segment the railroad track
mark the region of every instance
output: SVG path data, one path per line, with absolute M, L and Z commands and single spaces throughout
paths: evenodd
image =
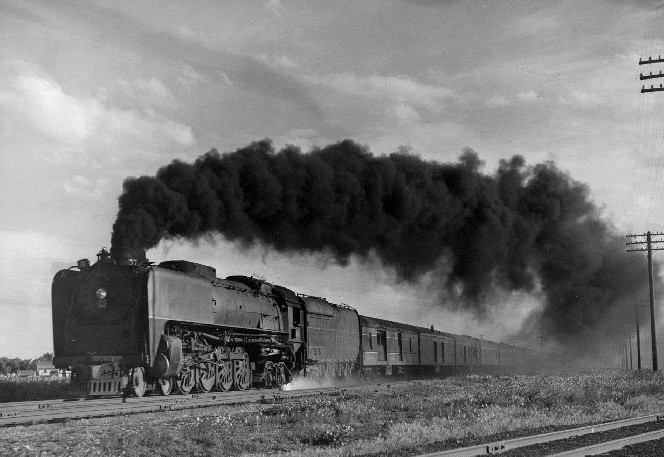
M 255 402 L 280 402 L 295 398 L 325 394 L 329 395 L 340 394 L 346 391 L 372 391 L 387 390 L 402 382 L 385 384 L 362 384 L 283 391 L 278 389 L 220 392 L 200 394 L 164 396 L 95 398 L 16 402 L 0 404 L 0 427 L 64 421 L 70 420 L 153 412 L 170 411 Z M 628 446 L 655 440 L 664 440 L 664 414 L 657 414 L 530 436 L 425 454 L 418 457 L 471 457 L 483 455 L 499 455 L 507 457 L 528 456 L 546 456 L 565 457 L 599 455 Z M 658 455 L 648 451 L 631 455 Z
M 389 389 L 400 382 L 386 384 L 366 384 L 291 390 L 268 389 L 240 391 L 216 392 L 186 395 L 134 397 L 88 398 L 0 403 L 0 427 L 7 426 L 24 425 L 80 419 L 151 412 L 169 411 L 256 402 L 278 402 L 294 398 L 324 394 L 331 395 L 347 391 L 370 390 L 376 391 Z
M 492 455 L 503 455 L 507 457 L 528 456 L 581 457 L 589 455 L 600 455 L 629 446 L 656 440 L 664 439 L 664 415 L 656 414 L 565 430 L 466 447 L 420 455 L 419 457 L 470 457 Z M 635 455 L 660 455 L 647 453 Z

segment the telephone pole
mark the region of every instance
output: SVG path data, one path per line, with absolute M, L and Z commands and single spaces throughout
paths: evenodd
M 637 356 L 637 370 L 641 372 L 641 358 L 640 337 L 640 333 L 638 313 L 639 308 L 638 301 L 635 307 L 635 312 L 636 334 Z
M 626 243 L 636 247 L 632 249 L 628 249 L 628 251 L 647 251 L 648 265 L 649 292 L 650 310 L 653 372 L 658 370 L 655 330 L 654 298 L 653 289 L 652 256 L 652 251 L 664 249 L 664 248 L 653 248 L 652 244 L 662 243 L 664 240 L 652 240 L 653 236 L 658 237 L 664 235 L 663 233 L 651 233 L 649 230 L 646 234 L 636 235 L 627 235 L 627 237 L 635 239 L 635 241 Z M 664 64 L 664 58 L 659 54 L 657 58 L 649 57 L 646 59 L 639 59 L 639 65 Z M 649 74 L 640 73 L 640 81 L 664 78 L 664 74 L 661 69 L 658 73 L 647 72 Z M 651 93 L 664 91 L 664 87 L 662 83 L 657 87 L 651 84 L 649 88 L 642 84 L 641 93 Z M 638 314 L 637 317 L 637 347 L 639 338 L 638 329 Z
M 664 250 L 664 248 L 653 248 L 652 244 L 664 243 L 664 240 L 658 239 L 652 240 L 653 236 L 657 237 L 664 236 L 664 233 L 652 233 L 649 231 L 644 234 L 636 234 L 626 235 L 627 238 L 635 239 L 635 241 L 626 242 L 628 252 L 647 252 L 648 268 L 649 292 L 649 299 L 651 327 L 652 359 L 653 371 L 658 371 L 658 365 L 656 339 L 654 303 L 653 278 L 652 265 L 652 251 Z

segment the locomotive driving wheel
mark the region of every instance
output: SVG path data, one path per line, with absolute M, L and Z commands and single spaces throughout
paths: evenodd
M 288 373 L 286 366 L 283 362 L 279 362 L 276 367 L 276 373 L 275 377 L 277 386 L 281 386 L 289 383 L 290 381 Z
M 244 350 L 240 348 L 238 348 L 233 351 L 239 354 L 243 357 L 233 359 L 233 389 L 242 391 L 247 389 L 251 383 L 251 369 L 248 356 Z
M 131 392 L 134 396 L 138 397 L 142 397 L 146 392 L 146 388 L 145 371 L 143 367 L 136 367 L 132 369 L 130 374 L 131 388 Z
M 274 386 L 275 382 L 275 367 L 274 363 L 270 361 L 266 361 L 264 366 L 263 383 L 263 388 L 270 388 Z
M 196 384 L 196 370 L 191 367 L 183 367 L 182 371 L 179 374 L 176 381 L 176 386 L 178 391 L 183 394 L 187 394 L 191 392 L 193 388 Z
M 160 378 L 157 382 L 157 388 L 160 394 L 164 396 L 169 396 L 173 389 L 173 383 L 174 383 L 172 378 Z
M 232 386 L 233 382 L 233 373 L 231 361 L 224 361 L 218 365 L 217 369 L 215 387 L 220 391 L 224 392 L 229 390 Z
M 197 387 L 200 391 L 205 393 L 211 391 L 215 384 L 215 365 L 210 362 L 208 363 L 202 363 L 198 365 L 197 370 L 198 370 L 197 383 L 196 382 Z

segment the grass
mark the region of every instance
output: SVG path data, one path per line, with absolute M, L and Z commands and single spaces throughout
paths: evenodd
M 54 378 L 46 377 L 44 378 L 34 378 L 0 379 L 0 403 L 19 401 L 38 400 L 45 400 L 63 398 L 66 396 L 67 392 L 68 379 L 62 378 Z
M 135 455 L 250 456 L 266 455 L 301 456 L 403 456 L 512 436 L 523 431 L 547 431 L 557 428 L 656 413 L 664 409 L 664 375 L 643 372 L 637 373 L 565 376 L 470 377 L 428 381 L 407 385 L 397 385 L 388 391 L 310 397 L 282 403 L 248 405 L 77 421 L 67 423 L 0 429 L 0 440 L 11 454 L 48 454 Z

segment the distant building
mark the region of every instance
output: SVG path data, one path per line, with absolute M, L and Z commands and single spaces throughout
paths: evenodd
M 19 378 L 30 378 L 35 376 L 36 372 L 33 370 L 17 370 L 16 373 L 16 377 Z
M 60 376 L 60 371 L 54 367 L 52 360 L 40 359 L 35 361 L 37 372 L 37 376 Z

